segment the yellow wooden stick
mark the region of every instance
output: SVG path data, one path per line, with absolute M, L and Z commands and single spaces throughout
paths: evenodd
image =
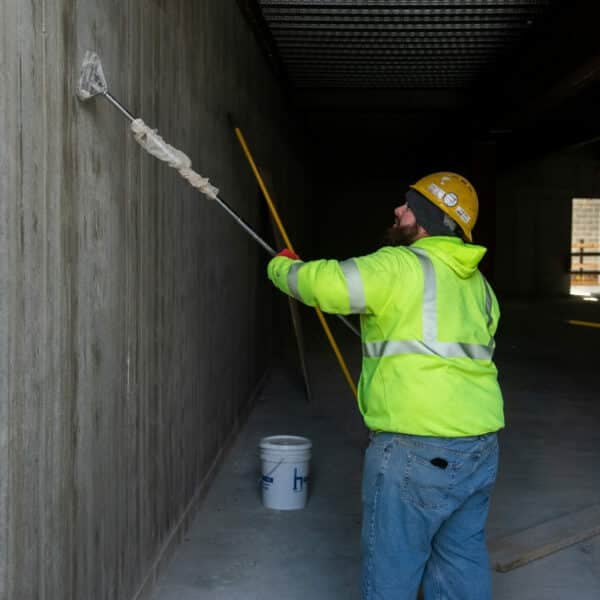
M 265 199 L 269 207 L 271 214 L 287 248 L 294 253 L 294 249 L 279 216 L 277 211 L 260 173 L 255 163 L 241 131 L 237 126 L 234 129 L 239 142 L 249 163 Z M 319 307 L 314 307 L 317 315 L 336 357 L 344 375 L 355 397 L 357 397 L 357 390 L 341 352 L 333 336 L 322 312 Z

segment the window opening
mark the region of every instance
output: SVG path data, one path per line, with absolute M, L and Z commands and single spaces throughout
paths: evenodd
M 571 262 L 570 269 L 570 294 L 588 297 L 600 295 L 600 198 L 572 198 Z

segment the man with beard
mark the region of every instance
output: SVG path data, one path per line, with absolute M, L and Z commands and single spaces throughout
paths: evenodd
M 269 262 L 268 276 L 278 288 L 308 305 L 320 307 L 325 313 L 360 314 L 363 355 L 358 398 L 359 408 L 372 435 L 365 457 L 362 490 L 362 600 L 414 600 L 421 581 L 426 599 L 485 600 L 492 596 L 484 529 L 497 469 L 498 445 L 496 432 L 504 426 L 502 399 L 493 358 L 495 332 L 499 321 L 499 308 L 493 290 L 477 268 L 487 249 L 470 242 L 479 207 L 476 192 L 464 176 L 442 171 L 419 179 L 406 193 L 406 201 L 394 210 L 395 220 L 387 235 L 387 245 L 369 255 L 343 261 L 329 260 L 302 261 L 287 249 Z

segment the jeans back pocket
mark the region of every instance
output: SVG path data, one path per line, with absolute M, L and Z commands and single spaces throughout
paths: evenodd
M 445 456 L 443 450 L 436 454 L 434 447 L 426 450 L 419 448 L 405 448 L 406 454 L 405 468 L 401 485 L 403 498 L 416 506 L 424 509 L 443 510 L 449 506 L 449 499 L 456 482 L 456 475 L 461 466 L 460 463 Z

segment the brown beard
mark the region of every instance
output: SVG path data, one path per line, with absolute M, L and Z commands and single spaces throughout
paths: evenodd
M 416 223 L 412 226 L 394 227 L 388 228 L 384 236 L 383 245 L 388 246 L 408 246 L 418 239 L 419 227 Z

